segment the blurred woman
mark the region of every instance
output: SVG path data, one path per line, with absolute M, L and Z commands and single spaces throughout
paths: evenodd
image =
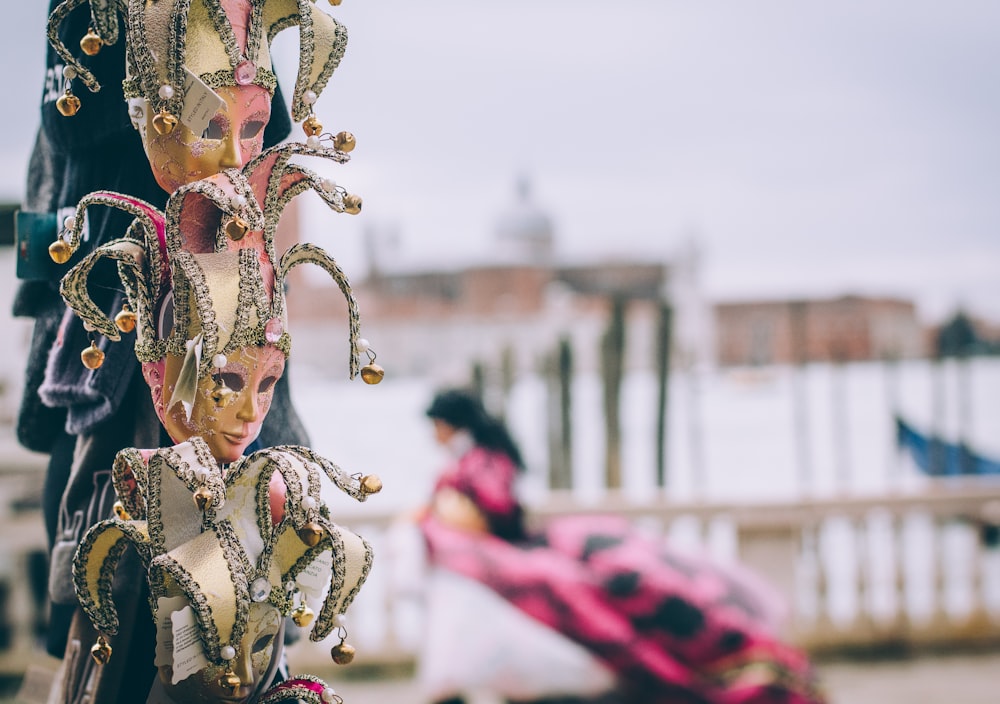
M 745 704 L 814 704 L 824 701 L 806 657 L 775 637 L 776 599 L 750 575 L 681 553 L 638 531 L 617 516 L 572 516 L 551 521 L 541 532 L 529 534 L 515 490 L 516 478 L 523 465 L 519 451 L 501 421 L 490 416 L 476 396 L 456 389 L 437 394 L 428 409 L 437 441 L 448 449 L 454 460 L 440 475 L 421 526 L 436 575 L 429 601 L 428 661 L 422 665 L 426 682 L 437 683 L 440 702 L 480 685 L 514 701 Z

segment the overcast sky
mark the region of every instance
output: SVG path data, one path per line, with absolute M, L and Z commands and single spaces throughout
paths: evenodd
M 351 273 L 365 270 L 361 242 L 365 229 L 398 232 L 394 261 L 451 263 L 488 257 L 496 218 L 512 204 L 517 175 L 530 176 L 536 200 L 555 221 L 558 252 L 567 258 L 667 257 L 692 238 L 704 249 L 704 282 L 713 299 L 865 293 L 912 297 L 926 319 L 939 318 L 962 306 L 1000 321 L 1000 4 L 992 0 L 841 0 L 835 2 L 672 0 L 507 0 L 499 4 L 461 0 L 345 0 L 338 9 L 320 3 L 350 28 L 348 53 L 317 108 L 328 130 L 351 129 L 359 139 L 352 162 L 332 175 L 366 200 L 362 216 L 327 218 L 313 239 L 327 246 Z M 44 2 L 6 4 L 10 28 L 0 56 L 8 70 L 0 139 L 0 193 L 16 199 L 21 193 L 26 151 L 35 126 L 44 59 Z M 291 35 L 279 41 L 280 74 L 293 76 Z

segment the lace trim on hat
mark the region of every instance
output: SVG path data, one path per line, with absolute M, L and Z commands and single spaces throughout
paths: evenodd
M 80 605 L 100 633 L 111 636 L 117 633 L 119 625 L 117 612 L 114 606 L 112 589 L 113 577 L 123 552 L 131 543 L 136 549 L 141 559 L 148 560 L 149 556 L 148 539 L 144 531 L 145 525 L 141 522 L 127 522 L 116 519 L 107 519 L 96 524 L 85 534 L 75 555 L 73 571 L 74 585 Z M 88 567 L 98 542 L 107 533 L 111 534 L 113 542 L 103 555 L 97 581 L 95 594 L 88 581 Z
M 336 262 L 323 250 L 317 246 L 309 243 L 299 243 L 289 248 L 282 257 L 278 268 L 279 278 L 283 280 L 291 269 L 303 263 L 312 263 L 324 269 L 339 286 L 348 306 L 349 330 L 349 360 L 350 378 L 354 378 L 360 369 L 360 353 L 358 347 L 360 336 L 360 319 L 357 303 L 346 275 Z

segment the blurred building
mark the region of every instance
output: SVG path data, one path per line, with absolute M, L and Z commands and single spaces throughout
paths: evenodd
M 831 299 L 785 300 L 719 303 L 715 307 L 716 336 L 719 362 L 722 366 L 784 364 L 798 362 L 839 362 L 924 357 L 928 353 L 926 332 L 917 317 L 915 303 L 903 299 L 845 296 Z
M 667 261 L 621 259 L 570 263 L 558 259 L 556 252 L 556 232 L 551 218 L 534 201 L 526 181 L 518 184 L 516 202 L 496 220 L 492 250 L 481 261 L 452 268 L 407 270 L 397 265 L 389 272 L 374 255 L 368 279 L 354 287 L 363 314 L 363 331 L 379 351 L 379 363 L 397 374 L 428 374 L 444 378 L 465 379 L 474 360 L 494 367 L 505 357 L 520 371 L 537 370 L 561 339 L 571 340 L 576 370 L 593 370 L 599 363 L 600 339 L 606 328 L 612 299 L 626 300 L 626 365 L 631 368 L 654 367 L 655 337 L 663 301 L 684 301 L 675 314 L 675 346 L 689 351 L 687 357 L 709 357 L 707 340 L 691 339 L 711 330 L 709 309 L 697 288 L 696 256 L 692 247 Z M 343 314 L 329 309 L 329 295 L 316 295 L 305 278 L 296 280 L 288 300 L 294 318 L 304 319 Z M 313 340 L 309 347 L 321 350 L 330 346 Z M 306 337 L 322 333 L 306 329 Z
M 586 372 L 599 368 L 601 339 L 608 326 L 612 300 L 625 300 L 625 366 L 629 369 L 655 369 L 661 308 L 667 301 L 672 309 L 673 364 L 737 366 L 839 361 L 843 362 L 924 357 L 931 353 L 930 336 L 918 318 L 914 302 L 898 298 L 852 296 L 818 299 L 798 299 L 709 303 L 700 284 L 701 253 L 693 238 L 660 260 L 622 258 L 569 263 L 558 256 L 556 230 L 551 217 L 534 202 L 527 182 L 520 182 L 515 201 L 496 221 L 490 253 L 476 262 L 414 270 L 397 261 L 388 266 L 377 253 L 394 248 L 371 243 L 369 277 L 353 287 L 363 315 L 363 333 L 378 350 L 380 364 L 399 375 L 420 374 L 451 380 L 466 380 L 473 362 L 495 367 L 505 364 L 520 372 L 539 371 L 564 338 L 572 344 L 574 369 Z M 321 322 L 296 329 L 297 358 L 323 364 L 340 340 L 345 311 L 340 303 L 331 306 L 330 281 L 303 277 L 293 278 L 289 301 L 293 321 Z M 295 237 L 297 211 L 290 207 L 281 225 L 287 236 Z

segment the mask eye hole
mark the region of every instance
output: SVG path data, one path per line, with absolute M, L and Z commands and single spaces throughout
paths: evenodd
M 258 389 L 258 393 L 262 394 L 268 392 L 272 390 L 277 381 L 277 376 L 270 376 L 263 379 L 260 383 Z
M 241 139 L 252 139 L 258 136 L 264 128 L 265 124 L 262 120 L 251 120 L 244 124 L 241 130 Z
M 172 332 L 174 324 L 174 317 L 173 294 L 171 290 L 166 295 L 160 307 L 157 326 L 158 336 L 159 340 L 164 340 L 168 338 Z
M 225 132 L 225 128 L 221 120 L 217 117 L 211 120 L 203 132 L 201 137 L 202 139 L 219 140 L 223 138 Z
M 273 635 L 266 635 L 261 637 L 253 644 L 252 648 L 252 652 L 255 653 L 261 652 L 269 646 L 273 640 Z
M 244 389 L 244 379 L 242 375 L 231 372 L 221 372 L 218 376 L 225 385 L 233 391 L 238 393 Z

